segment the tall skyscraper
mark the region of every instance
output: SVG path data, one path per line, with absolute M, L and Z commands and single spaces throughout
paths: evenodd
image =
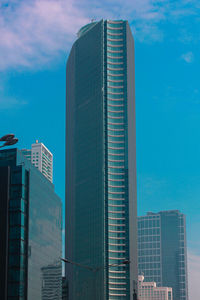
M 61 300 L 62 296 L 62 268 L 60 260 L 62 250 L 61 227 L 62 218 L 61 213 L 61 200 L 55 193 L 53 184 L 38 171 L 22 154 L 18 149 L 0 150 L 0 251 L 0 295 L 2 300 L 46 300 L 48 295 L 48 299 Z M 54 282 L 50 285 L 51 277 Z
M 32 162 L 32 163 L 49 181 L 53 182 L 53 155 L 46 146 L 42 143 L 38 143 L 38 140 L 35 141 L 37 142 L 31 145 L 31 150 L 27 149 L 22 149 L 23 155 Z
M 69 300 L 132 299 L 137 280 L 137 211 L 136 188 L 136 141 L 135 132 L 134 43 L 131 31 L 127 21 L 118 21 L 103 20 L 85 25 L 78 33 L 78 38 L 74 44 L 70 53 L 67 64 L 67 90 L 66 113 L 66 259 L 91 267 L 93 271 L 83 267 L 67 264 L 66 275 L 69 282 Z
M 173 300 L 188 300 L 187 262 L 186 233 L 185 215 L 176 210 L 170 211 L 162 211 L 158 213 L 147 213 L 147 215 L 138 218 L 138 265 L 139 273 L 143 273 L 146 282 L 155 281 L 158 286 L 167 286 L 172 287 L 173 293 Z

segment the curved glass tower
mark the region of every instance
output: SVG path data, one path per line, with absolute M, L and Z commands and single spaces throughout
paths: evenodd
M 130 28 L 127 21 L 117 21 L 104 20 L 89 24 L 80 29 L 77 40 L 74 44 L 70 53 L 67 64 L 67 90 L 66 113 L 66 258 L 81 265 L 67 265 L 66 273 L 69 283 L 69 300 L 85 299 L 90 300 L 132 299 L 137 280 L 137 210 L 136 187 L 136 147 L 135 124 L 134 53 L 134 43 Z

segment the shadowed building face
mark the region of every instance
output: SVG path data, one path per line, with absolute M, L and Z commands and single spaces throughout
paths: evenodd
M 79 31 L 77 40 L 74 44 L 70 53 L 67 64 L 66 132 L 66 259 L 98 269 L 98 271 L 91 271 L 77 266 L 67 265 L 66 276 L 69 281 L 69 299 L 92 299 L 133 299 L 134 284 L 137 280 L 137 226 L 136 173 L 135 116 L 134 63 L 134 43 L 130 28 L 126 21 L 111 21 L 101 21 L 88 24 Z M 128 259 L 132 263 L 124 265 L 123 261 Z

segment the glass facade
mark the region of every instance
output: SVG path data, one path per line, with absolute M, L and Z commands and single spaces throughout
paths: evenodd
M 10 150 L 4 150 L 0 151 L 0 166 L 8 166 L 10 170 L 10 176 L 7 183 L 9 188 L 9 196 L 7 199 L 9 210 L 8 239 L 8 249 L 7 286 L 8 294 L 6 300 L 33 300 L 37 299 L 46 300 L 44 294 L 47 294 L 46 281 L 46 277 L 43 276 L 45 268 L 55 266 L 55 270 L 54 281 L 56 276 L 58 282 L 56 287 L 51 287 L 51 294 L 54 289 L 54 297 L 49 299 L 61 300 L 61 285 L 62 277 L 61 264 L 59 260 L 61 253 L 61 202 L 58 196 L 55 194 L 53 185 L 27 160 L 21 152 L 16 149 Z M 0 197 L 1 202 L 7 200 Z M 43 293 L 44 287 L 46 292 Z
M 134 75 L 134 45 L 132 35 L 128 23 L 124 21 L 102 21 L 84 26 L 78 33 L 78 39 L 73 46 L 67 64 L 67 99 L 66 170 L 66 257 L 73 261 L 88 265 L 96 270 L 95 275 L 90 271 L 73 266 L 67 266 L 66 276 L 69 280 L 69 299 L 125 299 L 132 299 L 133 291 L 133 282 L 137 282 L 137 244 L 136 237 L 137 233 L 136 202 L 135 129 Z M 131 264 L 124 265 L 123 261 L 129 259 Z
M 178 211 L 164 211 L 157 213 L 149 213 L 145 216 L 138 218 L 138 264 L 139 272 L 144 274 L 146 283 L 147 282 L 155 281 L 158 286 L 168 286 L 172 287 L 173 295 L 173 300 L 188 300 L 187 264 L 186 234 L 185 216 Z

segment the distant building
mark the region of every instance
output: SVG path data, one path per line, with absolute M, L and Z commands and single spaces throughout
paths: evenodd
M 168 286 L 173 288 L 173 300 L 188 300 L 188 291 L 187 268 L 186 230 L 185 216 L 177 210 L 173 210 L 171 211 L 162 211 L 158 213 L 149 213 L 145 216 L 138 217 L 138 266 L 139 274 L 144 274 L 145 282 L 156 282 L 158 286 Z
M 36 141 L 37 142 L 31 145 L 31 150 L 27 149 L 22 149 L 23 155 L 32 162 L 33 165 L 47 178 L 52 182 L 53 182 L 53 155 L 46 146 L 42 143 L 38 143 L 37 139 Z
M 62 284 L 62 275 L 60 258 L 62 249 L 61 228 L 61 222 L 62 218 L 61 213 L 61 201 L 55 192 L 53 184 L 38 171 L 24 156 L 21 151 L 14 149 L 0 150 L 0 251 L 0 294 L 2 300 L 19 300 L 23 299 L 34 300 L 45 300 L 45 294 L 50 286 L 50 280 L 52 285 L 51 290 L 53 297 L 47 299 L 61 300 L 62 292 L 61 288 Z
M 170 287 L 157 287 L 155 282 L 144 282 L 144 277 L 145 276 L 142 275 L 138 276 L 138 300 L 173 300 L 172 292 L 172 288 Z

